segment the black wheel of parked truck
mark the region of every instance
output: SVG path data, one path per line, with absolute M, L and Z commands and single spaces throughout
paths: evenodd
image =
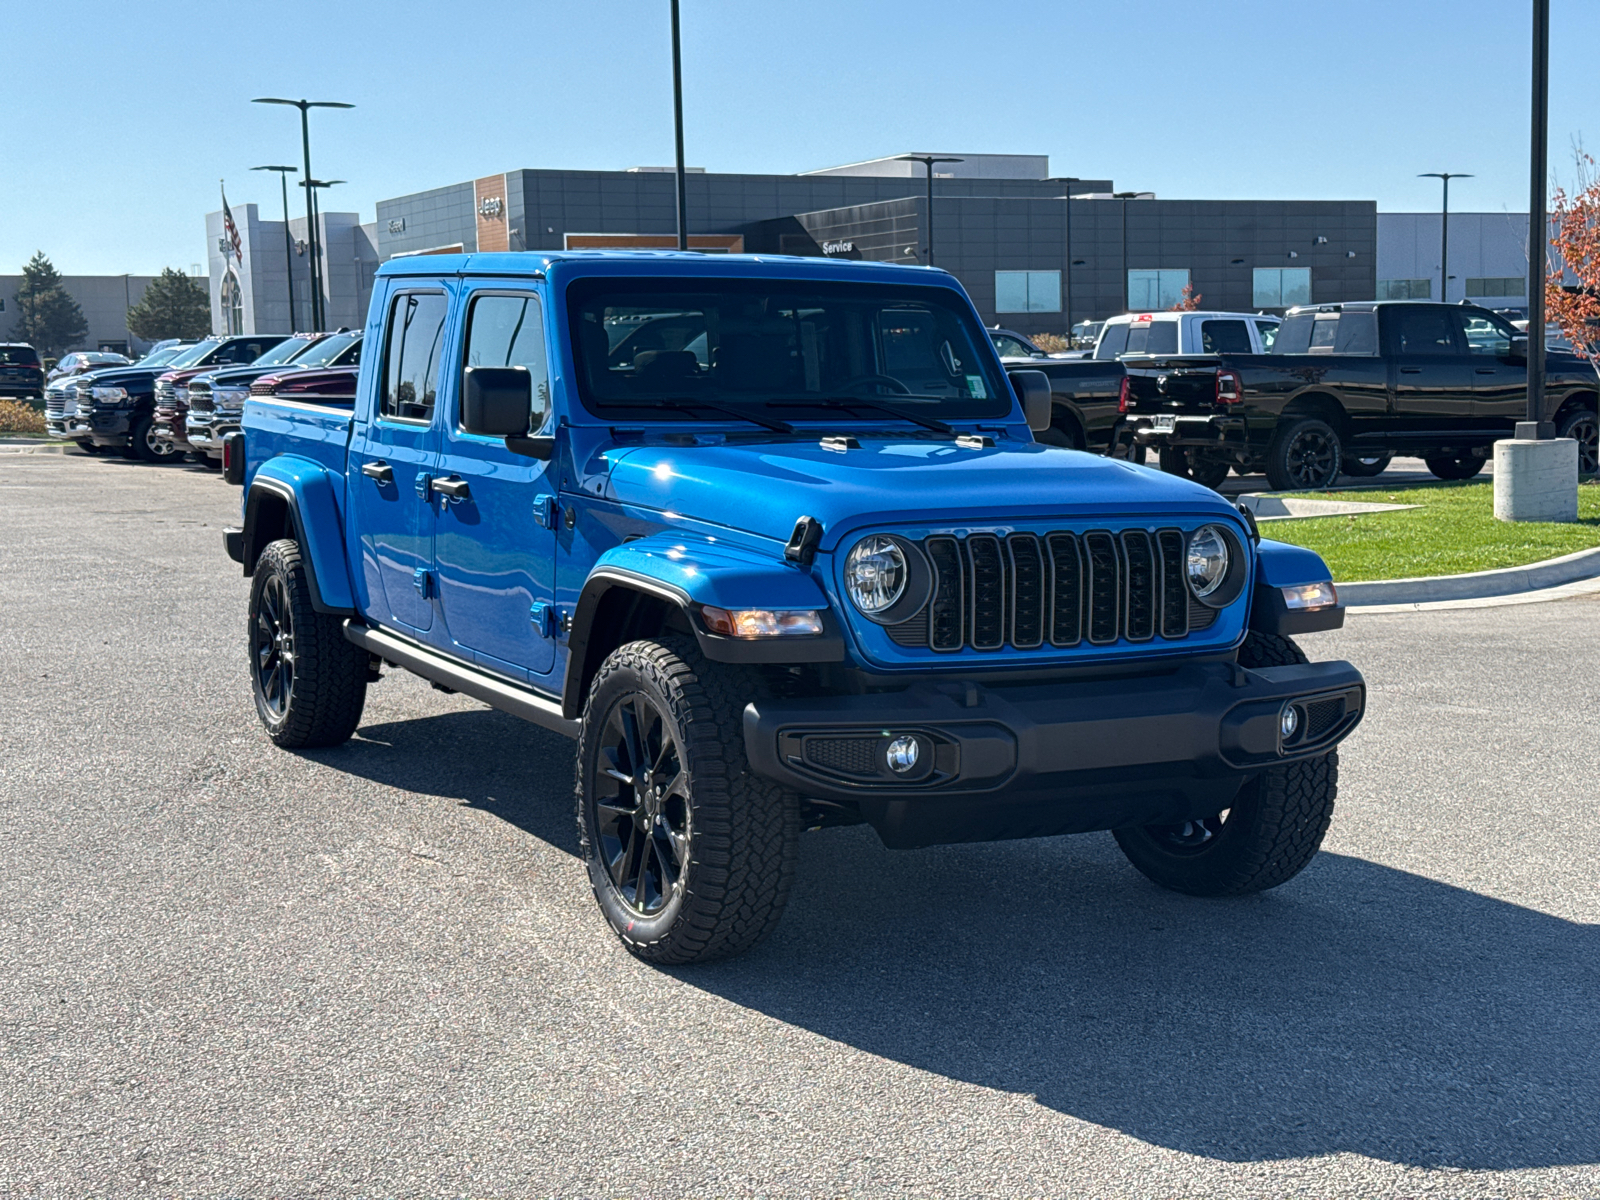
M 1471 479 L 1480 473 L 1487 460 L 1480 456 L 1464 455 L 1466 456 L 1441 456 L 1429 457 L 1424 460 L 1429 472 L 1441 480 L 1454 481 Z
M 1211 456 L 1204 451 L 1185 447 L 1168 447 L 1159 452 L 1159 463 L 1163 472 L 1190 479 L 1207 487 L 1215 489 L 1227 478 L 1230 470 L 1230 462 Z
M 1266 456 L 1264 467 L 1270 486 L 1277 491 L 1312 490 L 1330 487 L 1336 482 L 1343 463 L 1341 440 L 1336 430 L 1325 421 L 1314 417 L 1298 418 L 1286 417 L 1280 424 Z
M 791 887 L 799 828 L 798 797 L 751 773 L 745 758 L 740 716 L 753 691 L 754 676 L 743 669 L 704 660 L 692 638 L 671 636 L 624 645 L 609 655 L 597 673 L 586 701 L 577 756 L 576 801 L 581 850 L 596 899 L 616 933 L 635 956 L 658 965 L 693 963 L 737 954 L 756 944 L 777 925 Z
M 1152 881 L 1167 889 L 1198 896 L 1231 896 L 1263 891 L 1286 882 L 1307 866 L 1317 853 L 1331 821 L 1337 789 L 1337 752 L 1268 769 L 1246 782 L 1228 809 L 1213 817 L 1175 824 L 1128 827 L 1113 832 L 1127 859 Z M 1288 638 L 1251 632 L 1240 652 L 1238 662 L 1247 668 L 1305 663 L 1305 654 Z
M 1583 477 L 1591 477 L 1600 472 L 1600 422 L 1595 411 L 1581 408 L 1572 411 L 1557 422 L 1556 437 L 1561 438 L 1572 438 L 1578 442 L 1579 474 Z
M 1342 473 L 1348 476 L 1363 478 L 1375 477 L 1383 473 L 1391 463 L 1393 455 L 1389 454 L 1376 454 L 1378 455 L 1348 456 L 1343 460 Z
M 85 454 L 91 456 L 96 456 L 100 454 L 103 448 L 89 439 L 79 439 L 74 442 L 78 449 Z
M 181 453 L 171 441 L 161 436 L 154 427 L 153 418 L 150 414 L 144 414 L 135 419 L 130 430 L 130 441 L 124 452 L 126 456 L 146 462 L 172 462 L 181 458 Z
M 248 630 L 252 687 L 258 715 L 274 743 L 285 748 L 311 748 L 333 746 L 348 740 L 358 725 L 364 705 L 368 675 L 368 654 L 344 638 L 341 617 L 317 612 L 313 606 L 307 572 L 298 543 L 288 539 L 271 542 L 261 553 L 254 570 L 248 608 Z

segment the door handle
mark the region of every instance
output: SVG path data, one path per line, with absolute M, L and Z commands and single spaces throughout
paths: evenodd
M 381 484 L 388 484 L 393 482 L 394 476 L 392 467 L 380 460 L 364 462 L 360 469 L 362 474 L 377 481 Z
M 1421 368 L 1411 367 L 1400 367 L 1400 373 L 1405 374 L 1421 374 Z
M 1475 369 L 1475 373 L 1481 375 L 1493 375 L 1497 373 L 1494 368 L 1479 367 Z
M 433 480 L 431 486 L 433 491 L 444 496 L 453 501 L 460 501 L 470 497 L 470 490 L 468 481 L 453 476 L 448 478 Z

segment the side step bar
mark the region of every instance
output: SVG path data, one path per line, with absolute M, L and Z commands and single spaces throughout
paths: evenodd
M 439 654 L 396 635 L 347 620 L 344 624 L 345 637 L 373 655 L 398 665 L 426 679 L 477 699 L 495 708 L 570 738 L 578 738 L 581 722 L 563 717 L 560 703 L 525 688 Z

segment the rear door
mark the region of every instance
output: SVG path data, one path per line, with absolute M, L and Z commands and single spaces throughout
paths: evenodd
M 1459 430 L 1469 427 L 1473 401 L 1473 373 L 1452 312 L 1443 305 L 1397 304 L 1380 309 L 1385 322 L 1386 345 L 1394 373 L 1393 428 L 1397 431 Z
M 438 398 L 450 306 L 449 284 L 442 280 L 425 284 L 407 283 L 390 295 L 384 327 L 375 411 L 352 439 L 349 486 L 371 616 L 413 632 L 428 632 L 433 622 L 434 575 L 432 546 L 434 529 L 431 482 L 439 452 L 437 426 L 440 409 Z
M 472 434 L 460 428 L 460 400 L 465 370 L 470 367 L 525 367 L 530 374 L 533 394 L 532 433 L 540 433 L 551 410 L 542 298 L 524 282 L 474 281 L 465 296 L 465 328 L 453 335 L 447 420 L 441 424 L 440 482 L 447 489 L 437 495 L 434 549 L 440 607 L 451 652 L 514 678 L 537 682 L 551 672 L 555 650 L 553 600 L 557 465 L 509 452 L 502 439 Z
M 1525 361 L 1513 360 L 1509 354 L 1515 331 L 1509 323 L 1488 312 L 1463 309 L 1455 312 L 1472 366 L 1474 391 L 1472 427 L 1506 435 L 1512 433 L 1516 422 L 1526 417 L 1527 366 Z

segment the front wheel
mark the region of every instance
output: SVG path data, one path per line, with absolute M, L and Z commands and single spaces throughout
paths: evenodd
M 1577 409 L 1558 422 L 1556 436 L 1560 438 L 1572 438 L 1578 442 L 1579 474 L 1583 477 L 1591 477 L 1600 472 L 1600 420 L 1595 412 L 1587 409 Z
M 253 576 L 248 609 L 248 630 L 252 687 L 258 716 L 274 743 L 285 748 L 316 748 L 341 744 L 354 733 L 363 711 L 368 673 L 368 655 L 344 637 L 341 617 L 317 612 L 313 606 L 307 572 L 298 543 L 285 539 L 269 544 L 258 559 Z
M 176 446 L 155 427 L 152 415 L 146 414 L 135 419 L 130 431 L 130 440 L 127 456 L 146 462 L 171 462 L 178 458 L 180 453 Z
M 1214 816 L 1171 824 L 1126 827 L 1113 832 L 1128 861 L 1149 879 L 1167 889 L 1197 896 L 1245 895 L 1278 886 L 1298 874 L 1314 859 L 1330 824 L 1337 792 L 1338 759 L 1336 750 L 1324 755 L 1267 769 L 1245 783 L 1229 808 Z M 1237 659 L 1245 667 L 1281 666 L 1307 662 L 1304 653 L 1288 638 L 1251 632 Z
M 1340 436 L 1332 426 L 1319 418 L 1289 418 L 1282 422 L 1270 447 L 1264 465 L 1269 484 L 1275 491 L 1318 490 L 1330 487 L 1337 481 L 1343 459 Z
M 623 645 L 603 662 L 586 701 L 577 755 L 576 803 L 581 850 L 597 902 L 616 933 L 635 956 L 656 964 L 685 964 L 736 955 L 756 944 L 777 925 L 790 891 L 798 840 L 798 800 L 793 794 L 751 773 L 743 753 L 742 710 L 752 694 L 753 678 L 740 669 L 704 660 L 692 639 L 672 637 Z
M 1466 455 L 1462 456 L 1443 456 L 1429 457 L 1424 460 L 1429 471 L 1440 480 L 1454 481 L 1471 479 L 1480 473 L 1487 460 L 1481 456 Z

